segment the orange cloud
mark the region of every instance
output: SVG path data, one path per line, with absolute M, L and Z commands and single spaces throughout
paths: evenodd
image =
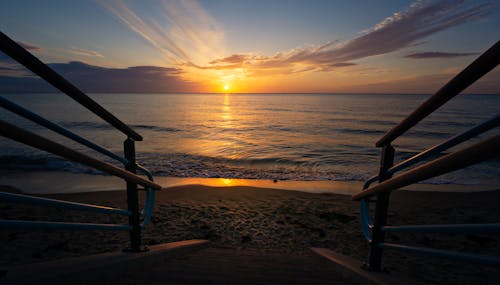
M 363 59 L 388 54 L 417 45 L 432 35 L 462 24 L 484 18 L 491 13 L 493 4 L 450 0 L 438 1 L 416 1 L 403 11 L 395 13 L 352 39 L 343 41 L 333 40 L 321 45 L 314 45 L 295 48 L 285 51 L 279 51 L 273 55 L 261 55 L 253 53 L 237 53 L 225 55 L 224 33 L 214 18 L 195 1 L 162 1 L 163 22 L 142 16 L 124 3 L 116 0 L 101 0 L 102 5 L 112 12 L 120 21 L 160 51 L 166 66 L 172 66 L 183 70 L 182 76 L 184 80 L 202 83 L 210 91 L 220 90 L 221 86 L 230 84 L 233 91 L 254 92 L 263 88 L 277 90 L 276 84 L 283 84 L 282 89 L 289 89 L 292 81 L 301 83 L 300 90 L 304 86 L 314 92 L 319 89 L 339 90 L 346 86 L 357 84 L 376 84 L 377 79 L 363 72 Z M 431 57 L 448 58 L 471 55 L 454 53 L 428 54 L 409 54 L 408 58 L 424 58 Z M 391 74 L 395 81 L 402 75 Z M 329 79 L 320 74 L 328 73 Z M 314 74 L 315 78 L 309 75 Z

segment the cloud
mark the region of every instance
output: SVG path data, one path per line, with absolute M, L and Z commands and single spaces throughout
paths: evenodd
M 231 70 L 242 67 L 242 64 L 240 63 L 224 65 L 216 65 L 204 66 L 195 64 L 191 62 L 188 62 L 179 66 L 188 67 L 192 67 L 196 69 L 205 70 Z
M 49 65 L 87 92 L 161 92 L 204 91 L 196 81 L 213 82 L 223 81 L 227 78 L 263 77 L 277 75 L 286 75 L 339 70 L 338 73 L 359 72 L 364 68 L 358 61 L 370 57 L 387 54 L 417 46 L 429 40 L 435 34 L 466 23 L 485 18 L 491 13 L 493 4 L 454 0 L 434 1 L 417 1 L 404 10 L 393 14 L 348 40 L 332 40 L 323 44 L 304 46 L 278 52 L 273 55 L 266 55 L 247 53 L 224 54 L 224 34 L 216 20 L 195 1 L 162 1 L 154 19 L 141 13 L 148 9 L 133 8 L 138 3 L 113 0 L 96 0 L 109 11 L 123 24 L 160 52 L 164 65 L 172 67 L 142 66 L 123 68 L 109 68 L 85 64 L 81 62 L 60 63 Z M 22 89 L 26 92 L 32 92 L 29 87 L 46 92 L 52 89 L 30 73 L 2 60 L 0 52 L 0 91 Z M 444 82 L 443 75 L 438 74 L 423 78 L 408 78 L 397 81 L 375 83 L 360 87 L 368 89 L 385 88 L 404 91 L 400 86 L 406 86 L 408 92 L 412 92 L 422 86 L 422 82 L 436 82 L 431 86 L 438 86 Z M 430 58 L 451 58 L 474 55 L 475 53 L 421 52 L 407 53 L 405 58 L 419 59 Z M 103 57 L 98 51 L 72 47 L 67 51 L 86 57 Z M 26 49 L 37 50 L 41 49 L 33 44 L 21 43 Z M 490 80 L 488 86 L 496 87 L 495 83 Z M 413 79 L 416 84 L 409 84 Z
M 378 23 L 371 28 L 362 32 L 360 36 L 343 42 L 337 41 L 332 41 L 323 45 L 292 49 L 288 51 L 278 53 L 272 56 L 260 56 L 240 54 L 235 54 L 227 57 L 215 59 L 210 61 L 214 69 L 220 69 L 220 63 L 238 64 L 247 68 L 260 69 L 283 69 L 287 74 L 291 68 L 295 70 L 303 69 L 304 65 L 313 66 L 315 71 L 329 71 L 337 67 L 343 67 L 354 64 L 350 62 L 373 56 L 386 54 L 417 45 L 432 35 L 450 28 L 472 21 L 484 18 L 491 13 L 492 3 L 485 3 L 479 4 L 472 2 L 453 0 L 443 1 L 418 1 L 409 6 L 405 11 L 398 12 Z M 201 68 L 210 68 L 209 64 Z
M 119 93 L 160 93 L 193 91 L 200 90 L 199 85 L 195 83 L 187 81 L 181 78 L 182 71 L 177 68 L 169 68 L 154 66 L 139 66 L 124 68 L 108 68 L 90 65 L 80 62 L 70 62 L 68 63 L 58 63 L 48 64 L 52 68 L 75 85 L 86 92 Z M 36 76 L 0 76 L 0 92 L 54 92 L 55 89 Z
M 2 52 L 0 52 L 0 76 L 18 76 L 16 77 L 25 76 L 30 76 L 32 72 L 30 72 L 23 67 L 16 61 L 9 56 Z M 29 51 L 34 52 L 42 51 L 42 48 L 33 44 L 22 41 L 16 41 L 20 46 Z
M 223 58 L 210 61 L 209 63 L 212 64 L 221 64 L 219 63 L 225 64 L 229 63 L 230 64 L 241 64 L 246 61 L 252 58 L 252 56 L 251 55 L 241 54 L 233 54 L 233 55 Z
M 7 55 L 1 52 L 0 53 L 0 76 L 13 76 L 17 77 L 28 76 L 32 74 L 21 65 Z
M 158 50 L 162 54 L 166 64 L 183 64 L 187 62 L 193 62 L 199 64 L 206 64 L 207 59 L 220 57 L 223 53 L 223 43 L 224 35 L 214 18 L 195 1 L 161 1 L 161 8 L 157 10 L 161 17 L 155 19 L 141 15 L 130 6 L 127 6 L 124 2 L 116 0 L 100 0 L 99 3 L 107 9 L 119 19 L 123 24 L 136 33 Z
M 316 52 L 309 52 L 295 55 L 296 59 L 310 60 L 314 62 L 341 62 L 355 60 L 371 56 L 384 54 L 396 51 L 409 46 L 433 34 L 470 21 L 482 18 L 489 14 L 491 6 L 490 4 L 475 4 L 468 6 L 462 1 L 418 1 L 411 5 L 406 11 L 397 13 L 385 19 L 381 22 L 377 24 L 363 35 L 340 45 Z
M 19 41 L 16 42 L 24 48 L 28 50 L 34 51 L 38 51 L 42 50 L 42 48 L 38 46 L 25 42 Z
M 484 94 L 498 94 L 500 89 L 500 81 L 497 79 L 500 78 L 500 68 L 498 67 L 493 70 L 481 78 L 463 92 L 465 93 Z
M 75 47 L 70 47 L 67 51 L 70 53 L 81 56 L 90 57 L 98 57 L 103 58 L 104 56 L 98 52 L 93 50 L 89 50 Z
M 358 65 L 356 63 L 346 62 L 341 62 L 339 63 L 335 63 L 330 66 L 335 67 L 345 67 Z
M 370 93 L 374 90 L 378 93 L 421 94 L 433 94 L 439 90 L 444 85 L 457 75 L 457 70 L 452 70 L 450 69 L 437 73 L 422 75 L 412 76 L 396 79 L 387 78 L 376 82 L 365 84 L 358 84 L 354 86 L 348 86 L 340 92 Z M 485 75 L 462 92 L 464 94 L 498 94 L 498 90 L 500 90 L 500 81 L 498 81 L 500 74 L 500 69 L 497 68 Z
M 215 19 L 196 1 L 172 1 L 160 0 L 161 8 L 156 10 L 155 18 L 144 15 L 145 7 L 138 8 L 134 2 L 124 2 L 116 0 L 96 0 L 109 11 L 123 24 L 159 51 L 164 61 L 163 65 L 172 66 L 184 72 L 179 77 L 214 85 L 226 84 L 228 76 L 239 82 L 248 82 L 248 79 L 263 80 L 267 77 L 298 75 L 319 72 L 335 72 L 344 74 L 358 72 L 367 66 L 359 66 L 358 61 L 375 56 L 384 55 L 409 48 L 413 48 L 431 40 L 431 36 L 451 28 L 487 17 L 491 13 L 493 4 L 481 2 L 454 0 L 416 1 L 407 8 L 389 16 L 365 30 L 346 40 L 333 39 L 323 44 L 303 46 L 281 51 L 271 55 L 247 53 L 224 54 L 225 43 L 223 32 Z
M 36 77 L 26 77 L 10 76 L 0 75 L 0 93 L 45 93 L 52 92 L 56 91 L 52 86 L 40 79 Z
M 458 53 L 438 52 L 420 52 L 418 53 L 414 53 L 405 55 L 404 58 L 419 59 L 441 58 L 450 58 L 463 57 L 475 55 L 478 55 L 478 53 Z

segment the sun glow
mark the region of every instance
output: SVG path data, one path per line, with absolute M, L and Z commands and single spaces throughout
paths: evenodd
M 226 84 L 225 86 L 224 84 L 224 90 L 227 91 L 229 90 L 230 86 Z

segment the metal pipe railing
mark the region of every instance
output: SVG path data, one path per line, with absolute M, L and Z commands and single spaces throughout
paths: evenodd
M 374 226 L 372 221 L 371 218 L 370 213 L 369 202 L 365 199 L 361 199 L 360 202 L 360 219 L 361 227 L 364 237 L 370 244 L 372 241 L 371 231 L 372 231 Z
M 500 232 L 500 224 L 464 224 L 387 226 L 386 221 L 388 209 L 388 203 L 391 192 L 400 188 L 406 186 L 500 156 L 500 135 L 496 135 L 463 149 L 430 161 L 391 178 L 393 174 L 434 156 L 439 155 L 444 151 L 466 141 L 499 125 L 500 119 L 499 115 L 483 123 L 449 139 L 393 166 L 394 152 L 391 142 L 411 128 L 416 124 L 498 65 L 500 61 L 500 40 L 456 76 L 400 123 L 389 131 L 375 144 L 382 148 L 381 165 L 379 174 L 368 179 L 363 186 L 363 191 L 352 196 L 353 200 L 360 200 L 360 215 L 361 229 L 364 236 L 370 244 L 370 251 L 367 269 L 375 271 L 382 271 L 381 263 L 383 251 L 387 249 L 396 250 L 410 253 L 427 254 L 432 256 L 487 265 L 500 266 L 500 258 L 495 256 L 488 256 L 443 250 L 428 248 L 385 243 L 384 238 L 385 233 L 404 232 L 427 233 L 467 233 L 496 234 Z M 374 196 L 376 197 L 375 216 L 374 221 L 371 220 L 369 203 Z M 380 184 L 370 187 L 370 184 L 378 180 Z
M 500 258 L 496 256 L 491 256 L 475 254 L 459 252 L 447 250 L 434 249 L 430 248 L 412 246 L 408 246 L 390 243 L 383 243 L 378 245 L 380 247 L 384 249 L 388 249 L 401 251 L 411 253 L 431 255 L 431 256 L 451 259 L 456 261 L 471 262 L 491 266 L 500 267 Z
M 42 117 L 37 114 L 26 109 L 0 96 L 0 106 L 16 114 L 36 123 L 70 139 L 88 147 L 98 152 L 114 159 L 123 163 L 124 164 L 129 163 L 126 159 L 86 139 Z
M 36 114 L 1 97 L 0 98 L 0 106 L 89 148 L 123 163 L 124 169 L 91 157 L 33 133 L 22 129 L 6 122 L 0 121 L 0 135 L 39 149 L 52 153 L 93 168 L 124 179 L 127 183 L 127 198 L 128 210 L 71 202 L 0 192 L 0 199 L 16 203 L 26 203 L 75 210 L 93 211 L 108 214 L 121 214 L 129 217 L 129 225 L 71 223 L 34 221 L 0 220 L 0 228 L 57 229 L 102 230 L 125 230 L 130 232 L 130 246 L 128 250 L 134 252 L 140 252 L 145 250 L 141 245 L 141 230 L 151 218 L 154 206 L 155 190 L 160 190 L 161 186 L 153 182 L 153 175 L 145 168 L 136 164 L 135 157 L 135 141 L 143 140 L 141 136 L 77 88 L 14 41 L 0 31 L 0 50 L 91 111 L 122 132 L 127 135 L 124 145 L 124 158 Z M 143 210 L 139 211 L 139 202 L 137 185 L 143 185 L 146 191 L 146 200 Z M 149 180 L 144 179 L 136 174 L 137 169 L 145 174 Z M 142 222 L 139 220 L 143 216 Z
M 37 205 L 41 205 L 53 207 L 57 208 L 61 208 L 74 210 L 87 211 L 109 214 L 116 214 L 129 216 L 131 212 L 126 210 L 115 208 L 110 207 L 93 205 L 89 204 L 66 201 L 59 200 L 32 196 L 12 193 L 0 192 L 0 200 L 3 200 L 16 203 L 27 203 Z
M 19 229 L 33 229 L 44 230 L 48 229 L 61 230 L 115 230 L 130 231 L 132 227 L 129 225 L 111 224 L 80 223 L 53 222 L 37 221 L 13 220 L 0 220 L 0 228 Z
M 25 49 L 2 32 L 0 32 L 0 50 L 42 78 L 56 88 L 70 97 L 113 126 L 128 136 L 136 141 L 141 141 L 142 137 L 136 132 L 84 93 L 75 86 L 42 62 Z
M 430 233 L 479 233 L 483 234 L 500 233 L 500 223 L 493 223 L 489 224 L 455 224 L 433 225 L 416 225 L 394 226 L 385 226 L 381 229 L 386 232 L 407 232 Z
M 431 178 L 456 170 L 493 158 L 500 156 L 500 134 L 480 142 L 459 151 L 447 155 L 417 167 L 409 171 L 389 179 L 352 196 L 353 200 L 358 200 L 369 197 L 382 192 L 388 192 Z
M 437 155 L 444 151 L 472 138 L 490 130 L 500 125 L 500 114 L 491 119 L 486 121 L 481 124 L 470 129 L 458 135 L 454 136 L 446 141 L 440 144 L 434 146 L 410 158 L 395 165 L 386 171 L 388 173 L 393 174 L 415 164 L 435 155 Z M 363 189 L 367 189 L 371 183 L 376 182 L 379 178 L 378 174 L 368 179 L 364 184 Z
M 500 63 L 500 41 L 497 41 L 494 45 L 473 62 L 466 68 L 452 79 L 444 86 L 400 123 L 386 133 L 380 140 L 376 142 L 376 146 L 379 147 L 389 144 L 419 122 L 466 88 L 493 69 Z
M 129 182 L 141 185 L 145 187 L 150 187 L 155 190 L 161 190 L 161 186 L 143 178 L 135 174 L 117 167 L 111 164 L 103 162 L 81 153 L 68 148 L 62 145 L 49 140 L 31 132 L 27 131 L 0 120 L 0 135 L 20 142 L 33 147 L 61 156 L 73 161 L 89 166 L 107 173 L 124 179 Z
M 144 208 L 141 212 L 142 217 L 143 215 L 143 220 L 140 226 L 143 228 L 148 224 L 151 219 L 154 208 L 155 198 L 155 192 L 152 188 L 146 187 L 146 200 Z M 154 182 L 154 179 L 152 173 L 144 167 L 136 163 L 136 167 L 137 169 L 145 174 L 151 182 Z

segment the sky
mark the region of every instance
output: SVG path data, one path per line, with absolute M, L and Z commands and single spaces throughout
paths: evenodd
M 150 92 L 265 93 L 433 93 L 482 53 L 499 40 L 500 14 L 500 1 L 424 1 L 382 0 L 360 1 L 233 0 L 177 1 L 158 0 L 142 1 L 97 0 L 79 1 L 47 0 L 43 1 L 5 0 L 0 2 L 0 30 L 86 92 L 113 92 L 146 93 Z M 0 92 L 50 92 L 51 88 L 24 68 L 17 65 L 4 54 L 0 54 Z M 500 72 L 497 68 L 466 91 L 472 93 L 500 93 Z

